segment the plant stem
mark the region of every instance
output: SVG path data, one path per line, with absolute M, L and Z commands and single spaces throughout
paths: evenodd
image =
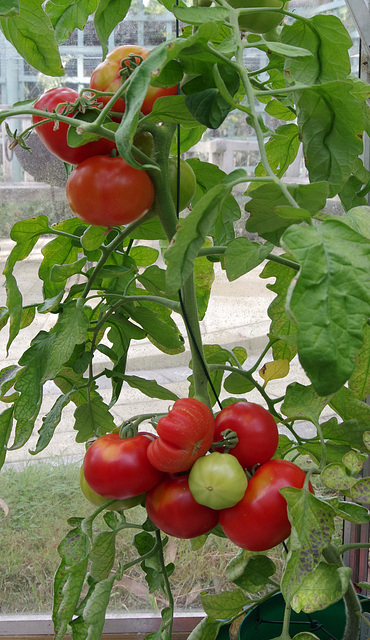
M 130 233 L 140 226 L 145 219 L 152 215 L 150 211 L 144 217 L 137 220 L 127 225 L 123 231 L 119 232 L 114 240 L 111 241 L 109 245 L 101 246 L 102 255 L 96 265 L 91 274 L 81 295 L 81 298 L 86 298 L 88 294 L 92 287 L 94 281 L 100 271 L 103 267 L 106 261 L 109 256 Z
M 360 603 L 352 582 L 350 580 L 348 588 L 343 597 L 345 603 L 346 613 L 346 626 L 342 640 L 355 640 L 358 638 L 360 630 L 360 620 L 361 608 Z M 341 556 L 337 548 L 333 545 L 330 545 L 323 550 L 323 558 L 329 563 L 343 566 Z
M 170 619 L 168 623 L 169 638 L 172 638 L 172 634 L 174 618 L 174 601 L 172 592 L 165 564 L 163 549 L 163 545 L 161 537 L 161 533 L 158 528 L 156 531 L 156 536 L 158 552 L 159 560 L 164 581 L 169 606 L 171 613 Z

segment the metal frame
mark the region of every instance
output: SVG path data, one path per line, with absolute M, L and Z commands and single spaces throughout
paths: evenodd
M 160 625 L 161 617 L 159 613 L 133 612 L 125 614 L 108 614 L 103 631 L 106 640 L 110 640 L 113 635 L 124 637 L 134 634 L 135 638 L 143 637 L 148 633 L 157 631 Z M 36 614 L 32 615 L 12 615 L 0 617 L 0 638 L 29 637 L 37 637 L 43 640 L 53 636 L 53 624 L 50 615 Z M 205 615 L 204 612 L 197 611 L 189 612 L 183 611 L 175 614 L 174 627 L 174 638 L 178 639 L 187 638 L 189 634 Z

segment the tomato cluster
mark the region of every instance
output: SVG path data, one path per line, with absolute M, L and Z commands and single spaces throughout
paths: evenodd
M 278 430 L 275 420 L 267 410 L 257 404 L 241 401 L 225 407 L 215 419 L 207 405 L 193 398 L 176 400 L 170 412 L 158 420 L 157 435 L 139 432 L 134 438 L 121 439 L 118 433 L 108 434 L 97 439 L 86 452 L 80 479 L 83 492 L 94 504 L 99 505 L 105 500 L 113 499 L 125 502 L 113 503 L 110 508 L 123 509 L 131 507 L 128 501 L 133 499 L 143 503 L 152 522 L 167 534 L 180 538 L 191 538 L 207 533 L 220 524 L 226 536 L 240 547 L 253 551 L 261 551 L 270 549 L 286 539 L 291 534 L 286 502 L 279 490 L 288 486 L 302 489 L 306 474 L 294 463 L 279 459 L 271 459 L 278 446 Z M 237 444 L 228 449 L 234 443 L 237 434 Z
M 117 225 L 125 225 L 142 217 L 152 206 L 154 198 L 154 187 L 151 179 L 145 171 L 131 167 L 120 157 L 111 157 L 117 150 L 114 142 L 104 137 L 73 148 L 68 143 L 68 136 L 69 125 L 65 122 L 55 122 L 47 118 L 47 114 L 57 112 L 71 119 L 78 114 L 78 107 L 70 107 L 78 102 L 79 94 L 69 87 L 58 87 L 45 92 L 35 103 L 35 108 L 45 111 L 45 118 L 39 115 L 33 115 L 33 123 L 40 138 L 50 152 L 65 162 L 76 166 L 67 180 L 66 194 L 69 205 L 77 217 L 90 224 L 111 227 Z M 121 73 L 123 68 L 129 69 L 143 61 L 150 54 L 149 50 L 133 45 L 115 48 L 96 69 L 91 76 L 90 87 L 96 94 L 96 101 L 100 108 L 109 101 L 110 96 L 100 96 L 101 92 L 115 92 L 121 85 Z M 146 114 L 150 113 L 158 97 L 177 94 L 177 86 L 166 88 L 157 88 L 150 85 L 142 105 L 142 113 Z M 124 100 L 120 98 L 113 104 L 113 111 L 122 113 L 125 108 Z M 190 198 L 195 194 L 195 177 L 190 189 Z M 192 172 L 190 166 L 185 163 L 182 172 Z M 190 178 L 185 176 L 184 181 L 188 184 Z M 183 207 L 187 206 L 189 199 Z

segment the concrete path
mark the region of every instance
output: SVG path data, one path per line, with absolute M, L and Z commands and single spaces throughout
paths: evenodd
M 266 334 L 269 328 L 268 307 L 274 296 L 266 287 L 266 281 L 259 278 L 262 266 L 230 284 L 221 268 L 216 264 L 216 276 L 207 313 L 201 325 L 204 344 L 218 344 L 225 347 L 244 346 L 248 352 L 248 369 L 259 355 L 266 344 Z M 129 356 L 127 372 L 148 379 L 154 379 L 181 397 L 187 396 L 190 354 L 187 343 L 185 353 L 173 356 L 168 356 L 159 351 L 147 340 L 133 342 Z M 62 422 L 57 428 L 53 440 L 45 450 L 36 456 L 30 456 L 28 450 L 33 449 L 37 440 L 37 432 L 30 440 L 26 446 L 19 450 L 8 452 L 7 463 L 16 463 L 21 461 L 52 458 L 58 456 L 74 459 L 83 455 L 84 445 L 75 443 L 74 421 L 73 414 L 75 407 L 71 404 L 64 409 Z M 111 409 L 117 424 L 134 415 L 145 413 L 166 411 L 171 403 L 148 398 L 125 384 L 119 402 Z M 39 315 L 33 325 L 22 331 L 12 345 L 7 359 L 6 355 L 7 329 L 0 331 L 0 360 L 1 368 L 17 362 L 24 350 L 28 347 L 32 336 L 42 329 L 49 330 L 55 321 L 55 316 Z M 40 243 L 30 256 L 16 267 L 15 273 L 26 304 L 42 301 L 40 284 L 37 278 L 37 272 L 42 256 Z M 287 378 L 269 383 L 270 393 L 277 397 L 283 394 L 285 386 L 295 380 L 307 384 L 307 379 L 297 360 L 292 362 L 290 374 Z M 49 410 L 59 395 L 59 391 L 51 381 L 46 386 L 41 416 Z M 12 244 L 9 240 L 0 241 L 0 259 L 1 273 Z M 110 394 L 109 380 L 101 377 L 99 384 L 104 400 L 109 402 Z M 258 392 L 250 392 L 247 400 L 263 403 Z M 104 368 L 110 362 L 100 353 L 97 366 Z M 0 306 L 5 305 L 5 289 L 2 285 L 0 289 Z M 37 430 L 41 425 L 41 417 L 37 422 Z M 266 355 L 267 362 L 272 356 Z

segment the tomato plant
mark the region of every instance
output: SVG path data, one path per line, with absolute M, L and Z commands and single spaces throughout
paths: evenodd
M 153 466 L 161 471 L 173 473 L 185 471 L 191 468 L 195 461 L 209 450 L 213 440 L 214 432 L 214 421 L 212 413 L 205 404 L 194 398 L 183 398 L 176 401 L 168 414 L 160 418 L 157 427 L 158 438 L 153 441 L 148 448 L 148 457 Z
M 143 216 L 151 207 L 154 197 L 154 187 L 149 175 L 143 170 L 136 169 L 127 164 L 121 157 L 111 157 L 98 155 L 89 158 L 77 166 L 69 176 L 66 187 L 66 197 L 73 212 L 81 219 L 91 224 L 110 227 L 118 225 L 125 225 Z
M 215 452 L 201 457 L 195 462 L 190 471 L 189 478 L 189 487 L 194 498 L 199 503 L 217 510 L 228 508 L 233 506 L 242 499 L 248 484 L 247 476 L 237 459 L 229 454 L 225 454 Z
M 108 498 L 102 496 L 96 493 L 88 484 L 84 476 L 83 467 L 81 466 L 79 474 L 79 479 L 81 490 L 86 499 L 94 505 L 98 507 L 102 506 L 108 502 Z M 108 506 L 106 510 L 124 510 L 129 509 L 140 504 L 144 499 L 145 493 L 122 500 L 117 500 L 113 503 Z
M 276 451 L 278 444 L 278 431 L 276 423 L 271 414 L 263 407 L 254 403 L 241 401 L 229 405 L 220 411 L 215 420 L 215 441 L 222 441 L 222 431 L 230 429 L 236 433 L 238 437 L 238 443 L 228 452 L 236 457 L 242 466 L 250 471 L 257 465 L 263 464 L 272 458 Z
M 27 152 L 27 141 L 36 124 L 55 151 L 66 148 L 75 167 L 68 180 L 67 195 L 77 219 L 71 215 L 53 225 L 45 214 L 16 222 L 11 232 L 11 249 L 4 271 L 6 301 L 0 311 L 0 324 L 10 352 L 29 338 L 25 352 L 0 372 L 0 465 L 38 433 L 32 454 L 47 449 L 59 422 L 71 429 L 78 444 L 94 441 L 86 453 L 84 467 L 89 490 L 113 501 L 146 495 L 146 508 L 128 514 L 96 511 L 70 519 L 71 529 L 58 548 L 60 556 L 53 613 L 56 640 L 62 640 L 67 632 L 100 638 L 110 590 L 133 565 L 142 567 L 152 599 L 158 588 L 169 600 L 148 637 L 173 638 L 174 602 L 162 531 L 182 537 L 203 535 L 191 545 L 194 550 L 223 531 L 242 549 L 224 571 L 237 588 L 201 598 L 208 613 L 193 635 L 215 640 L 222 620 L 230 614 L 239 619 L 251 599 L 258 605 L 279 588 L 287 601 L 281 638 L 288 637 L 290 610 L 311 612 L 329 607 L 343 596 L 348 623 L 343 638 L 353 640 L 360 635 L 360 604 L 343 558 L 368 542 L 342 545 L 335 533 L 338 520 L 368 525 L 370 480 L 359 477 L 369 450 L 370 407 L 364 400 L 370 389 L 369 348 L 369 159 L 365 142 L 369 121 L 369 84 L 353 73 L 353 43 L 341 20 L 336 15 L 289 12 L 276 0 L 222 0 L 221 4 L 198 1 L 173 6 L 173 16 L 183 24 L 182 32 L 150 49 L 130 44 L 110 53 L 96 70 L 71 113 L 39 111 L 32 100 L 22 100 L 0 114 L 13 148 Z M 36 73 L 60 77 L 64 72 L 58 44 L 88 18 L 105 54 L 109 43 L 127 33 L 126 23 L 117 24 L 131 3 L 79 0 L 79 12 L 58 11 L 56 3 L 31 0 L 8 0 L 0 24 L 6 38 L 16 43 Z M 42 244 L 38 288 L 30 274 L 31 294 L 17 283 L 18 270 Z M 134 547 L 127 560 L 114 556 L 114 544 L 124 529 L 135 530 Z M 251 132 L 256 166 L 240 166 L 236 160 L 241 148 L 247 151 Z M 316 495 L 302 490 L 306 470 L 324 490 Z M 277 569 L 271 548 L 290 535 L 295 533 L 281 550 L 284 560 Z M 218 442 L 230 430 L 239 441 L 229 452 Z M 156 372 L 137 365 L 154 349 Z M 25 123 L 41 114 L 52 116 L 53 123 Z M 148 15 L 164 8 L 153 0 L 144 8 Z M 159 436 L 140 433 L 148 421 Z M 154 109 L 152 99 L 167 94 Z M 72 149 L 68 145 L 96 140 Z M 190 202 L 189 213 L 177 214 Z M 235 471 L 234 481 L 222 470 Z M 177 164 L 180 187 L 177 207 Z M 106 145 L 95 156 L 95 145 Z M 51 404 L 45 390 L 56 396 Z
M 305 480 L 306 474 L 300 467 L 286 460 L 275 459 L 263 464 L 249 481 L 243 497 L 235 506 L 220 512 L 220 523 L 224 532 L 234 543 L 243 548 L 252 551 L 262 551 L 270 549 L 285 540 L 290 534 L 291 526 L 288 518 L 286 501 L 278 490 L 284 487 L 291 487 L 302 488 Z
M 199 504 L 194 498 L 190 490 L 187 475 L 166 475 L 153 489 L 147 492 L 145 499 L 145 505 L 150 519 L 156 526 L 169 535 L 184 539 L 197 537 L 211 531 L 218 523 L 219 519 L 218 512 L 206 506 Z
M 278 26 L 282 22 L 284 15 L 278 12 L 271 12 L 265 11 L 259 12 L 257 11 L 239 16 L 239 26 L 242 31 L 247 31 L 262 34 L 269 32 Z M 245 8 L 273 7 L 287 9 L 288 2 L 283 3 L 279 0 L 230 0 L 230 5 L 236 9 Z
M 86 159 L 96 155 L 109 155 L 116 147 L 115 143 L 105 138 L 101 138 L 78 147 L 70 147 L 67 142 L 67 134 L 69 126 L 64 122 L 56 123 L 50 120 L 36 127 L 36 131 L 46 148 L 53 154 L 65 162 L 75 165 L 80 163 Z M 35 108 L 51 113 L 57 109 L 58 105 L 65 103 L 73 103 L 79 98 L 79 94 L 71 88 L 65 87 L 57 87 L 45 92 L 35 103 Z M 32 116 L 33 123 L 42 122 L 43 118 L 37 115 Z M 67 112 L 67 116 L 72 118 L 77 112 Z M 61 107 L 58 112 L 62 113 L 63 107 Z
M 147 455 L 147 449 L 154 436 L 143 432 L 133 438 L 121 439 L 118 433 L 110 433 L 99 437 L 88 449 L 83 460 L 83 471 L 87 484 L 99 495 L 108 498 L 121 500 L 134 497 L 147 491 L 157 484 L 161 478 L 162 474 L 150 464 Z
M 92 73 L 90 81 L 90 87 L 95 90 L 103 92 L 110 92 L 114 93 L 122 86 L 122 76 L 120 72 L 126 66 L 128 70 L 130 65 L 137 66 L 143 60 L 147 58 L 150 53 L 149 49 L 136 45 L 121 45 L 111 51 Z M 141 113 L 146 114 L 151 112 L 155 101 L 162 96 L 176 95 L 177 91 L 177 86 L 160 88 L 149 85 L 141 107 Z M 125 102 L 123 98 L 118 98 L 112 106 L 112 110 L 118 112 L 124 112 L 125 108 Z M 97 95 L 97 99 L 105 105 L 109 101 L 110 97 Z

